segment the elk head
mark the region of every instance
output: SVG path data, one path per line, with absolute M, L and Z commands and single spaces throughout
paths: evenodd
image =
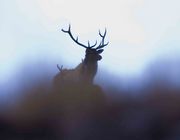
M 99 45 L 97 47 L 97 40 L 94 45 L 90 45 L 90 44 L 89 40 L 87 45 L 85 45 L 83 44 L 78 41 L 78 37 L 75 39 L 72 34 L 71 32 L 71 28 L 70 24 L 68 30 L 66 30 L 62 29 L 62 30 L 64 33 L 68 33 L 72 40 L 79 45 L 86 49 L 85 54 L 86 52 L 85 59 L 85 63 L 90 63 L 97 62 L 97 61 L 102 59 L 101 55 L 100 55 L 103 51 L 103 47 L 107 46 L 108 44 L 109 43 L 104 43 L 105 35 L 106 37 L 106 31 L 107 33 L 106 28 L 104 34 L 101 34 L 100 30 L 99 33 L 99 34 L 102 39 Z

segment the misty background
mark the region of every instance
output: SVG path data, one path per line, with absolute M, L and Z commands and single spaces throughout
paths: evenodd
M 79 36 L 81 42 L 86 43 L 89 39 L 92 43 L 99 39 L 98 32 L 99 28 L 102 32 L 106 27 L 108 31 L 106 40 L 110 42 L 103 53 L 103 59 L 99 63 L 98 71 L 95 82 L 104 87 L 111 86 L 117 88 L 129 89 L 142 87 L 145 83 L 154 78 L 166 80 L 171 85 L 178 87 L 180 74 L 179 72 L 180 34 L 180 10 L 178 6 L 180 3 L 178 0 L 166 1 L 160 0 L 156 1 L 138 0 L 134 1 L 130 0 L 112 1 L 107 0 L 89 1 L 78 0 L 74 1 L 68 0 L 34 0 L 30 1 L 18 0 L 1 0 L 0 3 L 0 51 L 0 84 L 1 96 L 5 98 L 24 87 L 29 86 L 39 79 L 51 79 L 58 71 L 56 64 L 62 65 L 66 68 L 74 68 L 79 64 L 84 56 L 84 49 L 76 44 L 67 36 L 61 30 L 62 28 L 67 29 L 69 22 L 72 26 L 72 31 L 75 36 Z
M 176 0 L 93 0 L 89 1 L 79 0 L 0 0 L 0 138 L 12 138 L 23 139 L 25 138 L 34 139 L 28 136 L 35 136 L 35 138 L 50 139 L 56 135 L 60 139 L 63 135 L 65 140 L 74 139 L 86 139 L 93 134 L 93 139 L 132 139 L 136 138 L 147 139 L 166 139 L 174 140 L 179 139 L 180 121 L 180 44 L 180 8 L 179 10 L 180 1 Z M 98 71 L 94 80 L 94 84 L 77 88 L 72 86 L 61 88 L 67 92 L 61 94 L 53 89 L 53 78 L 59 71 L 56 66 L 58 64 L 64 68 L 71 69 L 75 68 L 81 62 L 85 55 L 85 49 L 75 44 L 70 37 L 61 31 L 62 28 L 66 30 L 71 23 L 71 28 L 73 35 L 79 37 L 79 41 L 85 44 L 89 41 L 92 45 L 95 41 L 101 41 L 97 31 L 104 32 L 105 27 L 107 30 L 107 35 L 105 41 L 109 41 L 109 45 L 105 47 L 102 56 L 102 60 L 98 62 Z

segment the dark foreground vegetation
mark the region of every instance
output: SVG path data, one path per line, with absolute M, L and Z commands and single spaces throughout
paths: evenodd
M 180 88 L 178 85 L 180 81 L 178 77 L 179 73 L 179 63 L 175 62 L 175 67 L 170 63 L 172 65 L 165 65 L 165 67 L 158 64 L 152 67 L 141 84 L 141 88 L 137 88 L 137 83 L 133 81 L 133 85 L 123 91 L 121 82 L 112 82 L 111 85 L 116 85 L 117 88 L 109 86 L 105 89 L 98 85 L 94 84 L 94 78 L 98 69 L 97 65 L 97 61 L 102 60 L 100 54 L 103 50 L 106 31 L 105 31 L 104 35 L 100 34 L 102 41 L 97 48 L 88 47 L 82 46 L 86 48 L 86 53 L 85 58 L 78 66 L 73 69 L 64 69 L 58 66 L 59 72 L 54 78 L 52 84 L 49 84 L 44 77 L 38 83 L 35 79 L 32 86 L 28 86 L 29 82 L 26 83 L 25 76 L 30 75 L 29 69 L 26 69 L 25 74 L 21 76 L 23 80 L 21 87 L 25 87 L 24 90 L 20 90 L 17 95 L 19 96 L 18 100 L 4 109 L 2 106 L 0 109 L 0 140 L 180 140 Z M 117 77 L 108 76 L 106 73 L 101 76 L 107 80 L 101 80 L 104 85 L 111 81 L 116 81 Z M 173 84 L 170 79 L 174 78 L 177 84 Z M 69 30 L 64 32 L 71 34 L 69 27 Z M 20 75 L 16 80 L 20 79 Z M 40 71 L 41 75 L 44 72 Z M 35 67 L 33 67 L 34 72 Z
M 51 90 L 48 86 L 39 85 L 26 91 L 25 96 L 20 99 L 17 103 L 1 113 L 0 124 L 0 139 L 3 140 L 86 140 L 160 140 L 180 140 L 180 90 L 171 88 L 167 86 L 155 86 L 138 91 L 144 96 L 133 97 L 129 96 L 123 96 L 128 94 L 117 91 L 109 90 L 108 93 L 96 85 L 83 85 L 83 83 L 80 85 L 73 84 L 68 86 L 64 84 L 64 88 L 51 87 Z M 108 96 L 111 95 L 121 95 L 119 96 Z M 117 94 L 113 94 L 116 92 L 120 92 Z

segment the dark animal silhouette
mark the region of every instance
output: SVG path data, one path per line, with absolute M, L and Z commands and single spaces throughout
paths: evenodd
M 60 114 L 61 112 L 61 120 L 63 120 L 63 124 L 67 124 L 66 125 L 68 129 L 65 129 L 66 133 L 68 133 L 68 136 L 73 136 L 74 128 L 79 126 L 82 123 L 79 123 L 93 118 L 90 117 L 96 114 L 101 114 L 104 108 L 105 109 L 104 105 L 106 104 L 106 99 L 103 91 L 100 86 L 94 84 L 93 81 L 98 69 L 98 61 L 102 59 L 101 53 L 103 52 L 103 48 L 109 44 L 105 43 L 106 31 L 106 29 L 103 35 L 99 30 L 99 34 L 102 39 L 99 44 L 98 46 L 97 44 L 97 40 L 94 45 L 90 45 L 90 41 L 86 46 L 78 41 L 78 36 L 75 40 L 71 32 L 71 28 L 70 24 L 68 30 L 66 30 L 62 29 L 63 32 L 69 35 L 72 40 L 77 44 L 82 47 L 86 49 L 85 52 L 85 57 L 79 65 L 73 69 L 63 69 L 62 65 L 60 68 L 57 64 L 57 66 L 59 70 L 59 72 L 54 78 L 54 95 L 53 104 L 57 103 L 57 104 L 61 109 Z
M 72 34 L 71 31 L 71 27 L 69 24 L 69 29 L 67 30 L 62 29 L 63 32 L 69 34 L 69 35 L 74 42 L 86 49 L 85 53 L 85 57 L 79 65 L 74 69 L 63 69 L 62 65 L 60 68 L 57 64 L 57 66 L 60 72 L 56 75 L 54 79 L 55 85 L 59 86 L 61 84 L 80 84 L 78 83 L 85 84 L 92 84 L 93 82 L 93 80 L 97 72 L 98 66 L 98 61 L 102 59 L 102 56 L 100 55 L 103 51 L 103 48 L 109 44 L 104 42 L 106 34 L 106 29 L 103 35 L 99 30 L 99 34 L 102 39 L 99 45 L 97 47 L 97 40 L 96 43 L 94 45 L 90 45 L 89 41 L 88 40 L 88 45 L 85 45 L 81 43 L 78 41 L 78 37 L 75 39 Z

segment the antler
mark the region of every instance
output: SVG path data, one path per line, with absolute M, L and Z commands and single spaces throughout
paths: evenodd
M 100 31 L 99 29 L 99 34 L 101 38 L 102 36 L 102 40 L 99 45 L 96 49 L 100 49 L 108 45 L 109 43 L 108 41 L 105 45 L 104 42 L 104 40 L 107 32 L 106 28 L 103 36 Z
M 64 33 L 68 33 L 72 40 L 78 44 L 79 45 L 85 48 L 92 48 L 96 46 L 97 44 L 97 40 L 94 45 L 91 46 L 88 40 L 88 46 L 85 45 L 79 42 L 78 41 L 78 37 L 75 39 L 72 34 L 71 31 L 71 26 L 69 23 L 69 27 L 68 30 L 66 30 L 62 29 L 62 30 Z
M 58 64 L 57 63 L 57 67 L 61 73 L 62 69 L 63 71 L 63 66 L 62 64 L 60 68 Z

